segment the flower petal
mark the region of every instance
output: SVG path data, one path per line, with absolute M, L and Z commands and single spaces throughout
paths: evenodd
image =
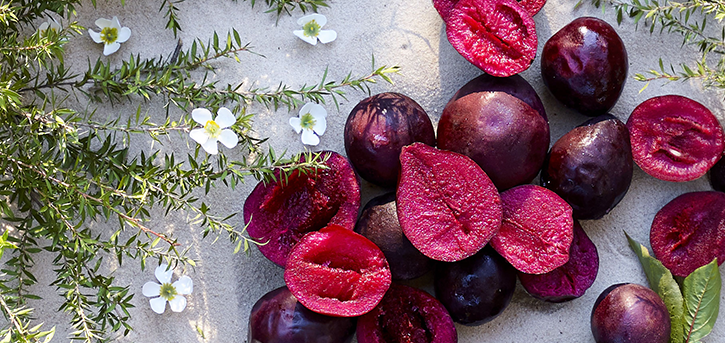
M 175 282 L 173 284 L 178 294 L 187 295 L 192 293 L 193 289 L 193 283 L 192 279 L 188 276 L 185 275 L 180 278 Z
M 321 30 L 318 35 L 317 37 L 321 43 L 328 43 L 334 41 L 337 37 L 337 33 L 333 30 Z
M 109 27 L 113 27 L 113 23 L 112 20 L 107 19 L 103 18 L 100 18 L 95 21 L 96 26 L 97 26 L 102 29 L 102 28 Z
M 298 25 L 304 25 L 313 20 L 315 20 L 320 27 L 322 27 L 326 24 L 327 20 L 325 16 L 321 14 L 316 13 L 312 13 L 314 14 L 307 15 L 300 18 L 297 20 Z
M 221 107 L 217 112 L 217 116 L 214 121 L 218 124 L 220 128 L 227 128 L 232 126 L 236 121 L 236 119 L 232 112 L 226 107 Z
M 116 42 L 120 43 L 124 43 L 125 42 L 130 38 L 131 34 L 131 30 L 127 27 L 122 27 L 118 32 L 118 36 Z
M 144 284 L 142 294 L 147 297 L 152 297 L 159 296 L 160 294 L 160 285 L 154 282 L 148 282 Z
M 317 37 L 309 37 L 305 35 L 303 30 L 297 30 L 293 31 L 293 34 L 301 39 L 306 42 L 312 45 L 316 45 L 317 43 Z
M 203 144 L 201 144 L 202 148 L 208 153 L 214 155 L 218 154 L 217 140 L 218 142 L 217 138 L 211 138 L 211 137 Z
M 93 41 L 97 43 L 103 43 L 103 41 L 101 38 L 101 34 L 90 29 L 89 28 L 88 32 Z
M 210 111 L 208 109 L 204 108 L 197 108 L 192 111 L 192 116 L 193 120 L 202 125 L 206 125 L 206 123 L 210 120 L 212 120 L 212 115 Z
M 121 28 L 121 25 L 119 19 L 118 20 L 117 16 L 114 16 L 111 21 L 112 22 L 111 25 L 112 27 L 117 29 L 118 30 L 122 29 Z
M 326 130 L 326 120 L 325 116 L 320 115 L 311 113 L 312 116 L 315 120 L 315 124 L 313 128 L 314 132 L 318 135 L 320 135 L 320 136 L 324 134 Z
M 301 110 L 300 114 L 309 113 L 312 115 L 316 118 L 321 117 L 326 118 L 327 114 L 327 112 L 324 107 L 318 104 L 309 102 L 305 105 Z M 306 108 L 306 111 L 301 111 Z
M 239 140 L 235 132 L 230 129 L 226 129 L 222 130 L 217 140 L 228 148 L 233 148 L 237 145 Z
M 171 282 L 170 281 L 173 273 L 173 269 L 168 269 L 168 265 L 166 264 L 160 264 L 155 270 L 155 275 L 159 282 L 163 284 Z
M 50 27 L 50 23 L 48 22 L 42 22 L 38 28 L 39 31 L 41 32 L 45 31 Z
M 303 144 L 314 146 L 318 145 L 320 141 L 319 137 L 312 131 L 314 130 L 307 129 L 303 129 L 301 137 Z
M 63 30 L 61 25 L 56 19 L 52 18 L 51 18 L 49 22 L 49 26 L 51 29 L 55 29 L 57 31 Z
M 180 312 L 184 310 L 187 304 L 187 300 L 182 296 L 176 296 L 175 298 L 169 301 L 169 303 L 170 307 L 173 312 Z
M 197 129 L 193 129 L 189 134 L 190 138 L 191 138 L 198 143 L 204 145 L 202 144 L 206 143 L 209 138 L 209 136 L 204 128 L 198 128 Z
M 166 303 L 166 299 L 165 299 L 161 297 L 156 297 L 158 298 L 154 298 L 150 299 L 150 305 L 153 311 L 159 314 L 161 314 L 165 311 Z
M 119 50 L 120 46 L 120 43 L 116 42 L 112 43 L 104 45 L 104 49 L 103 53 L 106 57 L 107 56 L 114 53 Z
M 301 124 L 301 119 L 298 117 L 292 117 L 290 118 L 289 119 L 289 123 L 295 131 L 295 132 L 299 134 L 300 133 L 302 129 Z

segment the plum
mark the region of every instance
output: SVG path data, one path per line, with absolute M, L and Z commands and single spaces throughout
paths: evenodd
M 433 261 L 418 251 L 404 235 L 398 219 L 395 193 L 391 192 L 372 199 L 367 203 L 360 216 L 354 230 L 369 239 L 381 249 L 389 264 L 393 280 L 407 280 L 419 277 L 432 269 Z
M 597 299 L 594 305 L 591 316 L 591 330 L 597 343 L 667 343 L 670 337 L 671 325 L 670 317 L 666 306 L 658 294 L 646 287 L 635 284 L 615 284 L 604 290 Z
M 305 172 L 295 171 L 287 178 L 277 177 L 276 181 L 266 183 L 260 182 L 245 201 L 243 210 L 247 231 L 251 237 L 265 244 L 258 246 L 261 253 L 272 262 L 284 267 L 291 250 L 300 238 L 309 232 L 318 230 L 331 223 L 353 230 L 360 205 L 360 187 L 359 182 L 347 159 L 340 154 L 330 151 L 324 151 L 320 154 L 326 159 L 324 164 L 330 168 Z
M 424 291 L 408 286 L 392 284 L 389 290 L 376 308 L 359 318 L 357 325 L 357 337 L 358 343 L 457 343 L 457 332 L 449 314 L 440 302 Z
M 535 57 L 538 42 L 535 23 L 531 15 L 515 0 L 459 0 L 449 12 L 446 18 L 446 32 L 449 42 L 462 56 L 488 74 L 499 77 L 504 77 L 517 74 L 529 68 Z
M 248 342 L 253 343 L 347 343 L 351 341 L 356 327 L 355 318 L 333 317 L 316 313 L 304 307 L 292 294 L 287 287 L 283 286 L 267 293 L 254 304 L 249 319 Z
M 437 11 L 444 21 L 446 21 L 451 11 L 459 0 L 433 0 L 433 4 Z M 520 5 L 532 16 L 538 13 L 545 4 L 547 0 L 517 0 Z
M 404 233 L 413 245 L 426 256 L 436 260 L 451 262 L 461 260 L 474 254 L 482 248 L 501 227 L 501 199 L 492 182 L 475 162 L 463 155 L 434 148 L 421 143 L 415 143 L 403 148 L 401 154 L 401 176 L 397 192 L 398 217 Z
M 708 108 L 693 100 L 679 95 L 666 95 L 648 99 L 636 107 L 627 121 L 633 152 L 633 157 L 638 166 L 649 175 L 662 180 L 679 182 L 690 181 L 703 176 L 723 155 L 723 130 L 718 120 Z
M 519 273 L 518 275 L 522 285 L 527 292 L 534 297 L 545 301 L 557 303 L 572 300 L 582 296 L 593 284 L 597 276 L 599 264 L 599 260 L 596 247 L 582 228 L 578 221 L 574 221 L 574 235 L 570 250 L 569 262 L 547 273 L 538 275 Z
M 548 155 L 540 176 L 541 185 L 554 191 L 572 206 L 574 219 L 599 219 L 616 206 L 626 193 L 631 183 L 633 171 L 632 151 L 628 131 L 624 123 L 609 114 L 594 118 L 575 128 L 560 138 L 552 147 Z
M 485 91 L 472 93 L 453 100 L 446 105 L 438 125 L 438 147 L 468 156 L 481 166 L 499 190 L 504 190 L 520 184 L 528 183 L 537 175 L 545 160 L 550 138 L 548 121 L 540 113 L 523 101 L 504 92 L 493 92 Z
M 383 253 L 376 245 L 366 238 L 350 230 L 332 224 L 320 230 L 309 233 L 302 238 L 290 253 L 284 274 L 286 285 L 295 297 L 306 307 L 315 312 L 328 315 L 344 317 L 359 316 L 371 310 L 378 304 L 389 287 L 391 282 L 390 269 Z
M 454 94 L 449 103 L 457 100 L 469 94 L 483 92 L 504 92 L 521 100 L 527 104 L 535 110 L 548 122 L 546 111 L 540 98 L 533 87 L 520 75 L 514 75 L 507 77 L 496 77 L 486 74 L 482 74 L 471 80 L 463 86 Z
M 721 159 L 708 171 L 710 183 L 714 190 L 722 192 L 725 192 L 725 159 Z
M 675 275 L 685 277 L 698 268 L 718 257 L 718 264 L 722 264 L 725 259 L 725 193 L 712 191 L 686 193 L 677 197 L 664 206 L 655 216 L 650 231 L 650 241 L 655 257 Z
M 347 119 L 344 130 L 344 141 L 346 153 L 355 169 L 363 179 L 383 187 L 395 187 L 400 169 L 399 155 L 402 147 L 417 142 L 422 142 L 431 146 L 435 144 L 435 135 L 433 126 L 427 114 L 419 104 L 407 96 L 397 93 L 381 93 L 364 99 L 354 107 Z
M 555 193 L 543 187 L 532 185 L 521 185 L 501 193 L 501 199 L 503 207 L 503 218 L 501 228 L 497 234 L 491 239 L 491 246 L 519 271 L 529 274 L 540 274 L 547 273 L 565 264 L 569 258 L 569 252 L 573 237 L 573 220 L 571 207 Z
M 516 270 L 502 257 L 488 245 L 476 254 L 461 261 L 449 263 L 440 263 L 436 266 L 434 282 L 436 296 L 446 308 L 455 322 L 467 325 L 479 325 L 490 321 L 502 313 L 511 301 L 516 285 Z
M 554 97 L 566 106 L 588 116 L 596 116 L 604 114 L 614 106 L 622 91 L 627 77 L 628 67 L 628 58 L 624 44 L 612 26 L 600 19 L 591 17 L 582 17 L 575 20 L 561 29 L 548 40 L 543 49 L 541 61 L 541 71 L 543 80 Z

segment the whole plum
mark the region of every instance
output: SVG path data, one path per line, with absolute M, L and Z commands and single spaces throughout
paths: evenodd
M 546 112 L 542 102 L 535 90 L 524 78 L 519 75 L 515 75 L 508 77 L 495 77 L 484 73 L 468 82 L 456 92 L 449 102 L 454 101 L 469 94 L 481 92 L 503 92 L 513 96 L 521 100 L 530 106 L 540 114 L 543 118 L 548 120 Z
M 529 182 L 537 175 L 545 159 L 550 139 L 548 122 L 540 113 L 525 102 L 504 92 L 481 91 L 472 93 L 452 100 L 446 105 L 438 124 L 438 147 L 468 156 L 480 166 L 500 191 Z
M 436 296 L 446 308 L 455 322 L 467 325 L 479 325 L 490 321 L 503 312 L 510 302 L 516 286 L 516 270 L 490 246 L 487 246 L 475 255 L 461 261 L 450 263 L 441 263 L 436 266 L 435 273 L 435 292 Z
M 364 99 L 354 107 L 347 119 L 344 130 L 344 141 L 346 153 L 356 171 L 363 179 L 383 187 L 395 187 L 400 169 L 399 157 L 402 147 L 417 142 L 421 142 L 431 146 L 435 145 L 435 135 L 433 126 L 427 114 L 419 104 L 403 94 L 389 92 L 375 95 Z
M 622 91 L 627 77 L 628 67 L 628 58 L 624 44 L 612 26 L 600 19 L 591 17 L 582 17 L 575 20 L 561 29 L 548 40 L 543 49 L 541 63 L 542 78 L 554 97 L 567 106 L 585 115 L 594 116 L 604 114 L 614 106 Z
M 253 343 L 346 343 L 351 341 L 355 331 L 356 323 L 354 318 L 332 317 L 316 313 L 304 307 L 292 294 L 287 287 L 281 287 L 266 294 L 255 303 L 249 317 L 249 333 L 248 342 Z
M 626 125 L 615 117 L 607 114 L 592 119 L 575 128 L 560 138 L 552 147 L 542 170 L 540 179 L 543 186 L 552 190 L 559 195 L 572 206 L 574 219 L 599 219 L 615 207 L 628 191 L 633 175 L 633 163 L 629 132 Z
M 657 293 L 646 287 L 638 284 L 614 284 L 604 290 L 596 300 L 591 316 L 591 329 L 597 343 L 637 343 L 641 342 L 654 343 L 665 343 L 669 341 L 671 326 L 670 317 L 666 306 Z

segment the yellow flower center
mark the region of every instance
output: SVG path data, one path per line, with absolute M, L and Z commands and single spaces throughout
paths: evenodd
M 317 37 L 319 34 L 321 27 L 315 20 L 311 20 L 310 22 L 306 23 L 303 27 L 303 31 L 305 36 L 310 37 Z
M 101 32 L 101 37 L 102 41 L 106 44 L 110 44 L 113 43 L 117 40 L 118 36 L 118 30 L 115 28 L 108 27 L 104 27 Z
M 316 124 L 316 121 L 312 115 L 309 112 L 302 115 L 300 121 L 300 126 L 304 129 L 313 129 Z
M 176 288 L 170 283 L 165 283 L 160 286 L 160 288 L 159 295 L 168 301 L 173 300 L 177 294 Z
M 207 121 L 204 127 L 205 131 L 211 139 L 212 138 L 218 138 L 220 135 L 222 130 L 221 129 L 219 125 L 213 120 L 208 120 L 210 121 Z

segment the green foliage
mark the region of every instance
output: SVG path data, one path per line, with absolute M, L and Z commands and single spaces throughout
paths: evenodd
M 148 261 L 195 265 L 185 254 L 190 247 L 182 247 L 174 237 L 147 224 L 153 216 L 186 214 L 192 216 L 191 224 L 202 228 L 202 236 L 227 237 L 235 246 L 234 252 L 245 251 L 255 242 L 245 235 L 245 228 L 232 224 L 237 213 L 215 213 L 204 200 L 217 184 L 234 188 L 249 177 L 269 181 L 292 173 L 324 168 L 322 155 L 307 152 L 305 157 L 283 155 L 262 147 L 266 140 L 250 136 L 254 115 L 248 111 L 253 103 L 275 109 L 282 106 L 292 109 L 305 102 L 336 102 L 350 89 L 370 92 L 368 86 L 380 80 L 390 82 L 398 67 L 376 67 L 362 76 L 347 75 L 342 81 L 328 81 L 327 70 L 318 82 L 295 87 L 280 83 L 276 88 L 247 88 L 242 84 L 220 84 L 214 77 L 215 70 L 211 62 L 224 58 L 241 62 L 244 57 L 259 58 L 234 29 L 222 36 L 215 32 L 184 47 L 180 42 L 171 56 L 151 58 L 132 56 L 116 67 L 102 58 L 89 63 L 86 72 L 74 75 L 64 63 L 65 45 L 86 30 L 76 22 L 66 22 L 60 33 L 50 29 L 40 33 L 34 25 L 51 15 L 71 18 L 80 0 L 14 1 L 0 0 L 0 166 L 0 215 L 11 227 L 0 239 L 0 251 L 11 245 L 15 248 L 5 251 L 7 260 L 0 275 L 0 310 L 8 323 L 0 329 L 0 342 L 46 342 L 55 333 L 36 324 L 28 300 L 40 299 L 29 291 L 38 281 L 31 271 L 39 252 L 52 253 L 56 289 L 63 299 L 61 310 L 71 315 L 72 339 L 87 342 L 109 341 L 112 332 L 127 333 L 134 292 L 101 269 L 108 258 L 121 265 L 128 259 L 138 260 L 144 269 Z M 197 125 L 190 117 L 191 110 L 202 106 L 214 111 L 223 106 L 230 108 L 238 120 L 232 127 L 241 143 L 227 155 L 209 156 L 194 142 L 187 139 L 189 131 Z M 163 153 L 157 150 L 132 153 L 129 144 L 150 139 L 161 142 L 172 138 L 189 140 L 193 148 L 186 152 Z M 133 114 L 104 118 L 96 108 L 102 104 L 137 103 L 162 105 L 144 111 L 140 104 Z M 176 32 L 182 27 L 176 14 L 181 0 L 159 0 L 161 11 L 169 21 L 167 28 Z M 298 5 L 304 12 L 325 2 L 271 1 L 267 4 L 283 4 L 286 12 Z M 78 96 L 91 100 L 87 108 L 75 109 L 67 99 Z M 100 229 L 96 223 L 118 223 L 110 233 Z
M 719 25 L 725 16 L 725 0 L 691 0 L 678 2 L 670 0 L 592 0 L 593 5 L 604 9 L 606 5 L 612 6 L 616 12 L 618 23 L 622 24 L 623 18 L 628 17 L 632 19 L 635 25 L 644 24 L 652 34 L 657 30 L 661 33 L 666 32 L 682 35 L 682 44 L 697 47 L 701 57 L 695 61 L 670 64 L 667 68 L 661 59 L 658 66 L 648 71 L 644 74 L 640 73 L 635 74 L 635 79 L 646 83 L 643 89 L 652 81 L 656 80 L 681 81 L 692 79 L 701 79 L 704 85 L 710 87 L 725 88 L 725 27 Z M 715 28 L 707 25 L 714 22 L 718 24 Z
M 313 12 L 317 12 L 320 7 L 329 7 L 328 0 L 264 0 L 268 8 L 267 13 L 275 12 L 278 18 L 282 15 L 283 12 L 290 15 L 294 9 L 299 8 L 302 13 Z M 250 0 L 252 6 L 254 6 L 257 0 Z

